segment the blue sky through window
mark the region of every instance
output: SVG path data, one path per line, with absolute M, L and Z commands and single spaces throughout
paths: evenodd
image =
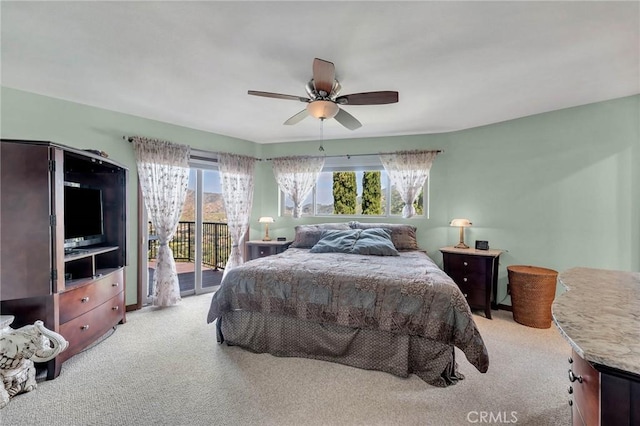
M 221 193 L 220 175 L 218 171 L 205 169 L 204 172 L 205 176 L 203 180 L 205 193 Z M 196 180 L 196 169 L 192 168 L 190 169 L 188 189 L 195 190 Z

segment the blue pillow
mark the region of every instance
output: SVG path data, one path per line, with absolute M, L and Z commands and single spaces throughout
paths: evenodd
M 360 230 L 324 230 L 320 239 L 309 251 L 313 253 L 349 253 L 356 242 L 357 241 Z
M 383 228 L 369 228 L 371 229 L 358 230 L 361 231 L 356 242 L 350 252 L 356 254 L 367 255 L 390 256 L 400 256 L 391 239 L 391 231 Z
M 346 253 L 366 255 L 391 256 L 399 256 L 398 252 L 395 248 L 391 239 L 391 230 L 380 228 L 372 228 L 364 230 L 360 229 L 350 230 L 327 230 L 323 231 L 321 239 L 311 248 L 310 252 L 315 253 Z

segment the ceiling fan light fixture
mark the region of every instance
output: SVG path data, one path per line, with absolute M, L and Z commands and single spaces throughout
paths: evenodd
M 306 107 L 310 115 L 318 119 L 330 119 L 336 116 L 339 110 L 338 105 L 331 101 L 323 100 L 314 100 L 316 101 L 309 102 Z

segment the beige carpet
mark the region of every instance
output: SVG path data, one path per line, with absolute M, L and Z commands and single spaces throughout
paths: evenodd
M 567 361 L 571 349 L 554 327 L 543 330 L 526 327 L 514 322 L 509 311 L 493 311 L 494 320 L 474 315 L 489 350 L 491 364 L 488 373 L 480 374 L 457 352 L 460 369 L 467 379 L 447 388 L 432 387 L 414 376 L 404 379 L 385 373 L 370 371 L 314 360 L 276 357 L 266 354 L 254 354 L 235 347 L 216 344 L 215 325 L 205 323 L 211 294 L 185 298 L 178 306 L 164 309 L 147 308 L 127 315 L 128 321 L 102 343 L 66 361 L 57 380 L 41 382 L 35 391 L 17 396 L 0 413 L 0 424 L 5 425 L 324 425 L 455 425 L 479 424 L 481 420 L 522 425 L 569 425 Z

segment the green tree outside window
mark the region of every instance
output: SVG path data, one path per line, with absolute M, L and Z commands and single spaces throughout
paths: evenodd
M 381 201 L 382 197 L 381 182 L 381 175 L 380 171 L 365 171 L 363 174 L 362 185 L 363 183 L 362 206 L 362 215 L 382 215 L 382 210 Z
M 357 185 L 355 172 L 333 172 L 333 184 L 334 214 L 347 214 L 352 215 L 356 213 L 357 197 Z

